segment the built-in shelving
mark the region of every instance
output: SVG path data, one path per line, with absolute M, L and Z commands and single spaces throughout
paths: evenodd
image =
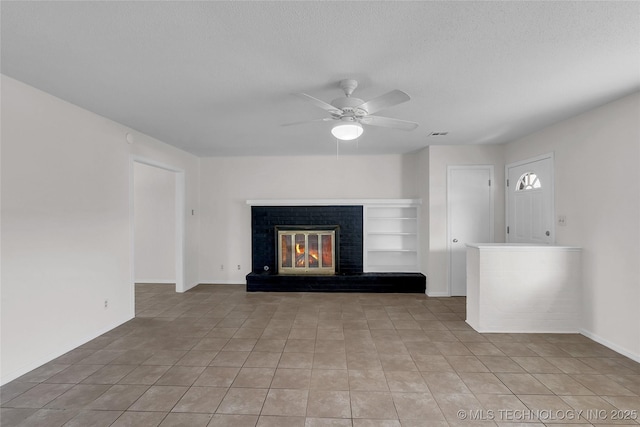
M 398 203 L 400 204 L 364 205 L 364 272 L 419 272 L 418 209 L 418 203 Z

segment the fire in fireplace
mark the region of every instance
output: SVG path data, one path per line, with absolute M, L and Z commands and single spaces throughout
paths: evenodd
M 287 229 L 277 228 L 277 252 L 278 260 L 277 265 L 279 274 L 323 274 L 330 275 L 336 273 L 336 235 L 337 227 L 307 226 L 303 227 L 299 226 L 295 229 Z

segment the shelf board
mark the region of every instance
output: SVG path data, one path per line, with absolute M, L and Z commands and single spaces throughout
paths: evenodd
M 368 216 L 367 220 L 417 220 L 417 217 L 376 217 Z
M 375 232 L 368 232 L 365 234 L 370 235 L 390 235 L 409 236 L 417 236 L 417 233 L 413 232 L 385 232 L 383 231 L 379 232 L 373 231 Z
M 245 203 L 252 206 L 342 206 L 361 205 L 370 208 L 379 208 L 381 209 L 398 207 L 402 208 L 409 207 L 414 207 L 422 203 L 421 199 L 248 199 Z
M 415 253 L 418 251 L 415 249 L 367 249 L 367 252 L 377 252 L 375 253 L 382 252 L 406 252 L 411 253 L 411 252 Z
M 367 272 L 419 272 L 419 268 L 415 265 L 367 265 Z

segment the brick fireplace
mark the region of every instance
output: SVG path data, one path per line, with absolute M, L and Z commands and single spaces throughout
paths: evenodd
M 277 230 L 314 229 L 336 230 L 336 249 L 335 274 L 342 274 L 363 273 L 363 213 L 362 206 L 252 206 L 252 273 L 261 274 L 278 274 L 277 257 L 278 244 L 277 237 Z
M 252 271 L 247 276 L 247 291 L 280 291 L 291 292 L 310 291 L 333 292 L 425 292 L 426 280 L 425 276 L 419 273 L 363 273 L 363 205 L 273 205 L 251 205 L 252 249 Z M 324 266 L 328 261 L 309 260 L 309 252 L 322 250 L 322 240 L 327 231 L 333 233 L 333 270 L 313 271 L 317 266 Z M 286 260 L 286 265 L 291 267 L 283 270 L 282 259 L 283 243 L 283 231 L 285 236 L 284 246 L 291 245 L 293 251 L 290 259 Z M 298 271 L 292 267 L 296 261 L 300 267 Z

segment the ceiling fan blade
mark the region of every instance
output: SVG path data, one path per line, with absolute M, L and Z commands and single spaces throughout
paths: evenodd
M 410 100 L 410 96 L 404 92 L 399 90 L 394 90 L 389 92 L 378 97 L 371 99 L 357 107 L 366 110 L 370 114 L 389 107 L 397 105 L 401 103 L 406 102 Z
M 315 105 L 333 114 L 342 114 L 342 111 L 334 106 L 321 100 L 307 94 L 303 93 L 295 93 L 295 95 L 310 102 Z
M 308 120 L 295 122 L 283 124 L 280 125 L 282 126 L 292 126 L 316 122 L 331 121 L 335 119 L 331 118 L 321 118 L 323 119 Z
M 418 127 L 418 123 L 385 117 L 377 116 L 370 116 L 370 115 L 362 118 L 360 121 L 363 124 L 375 126 L 386 127 L 408 131 L 413 130 Z

